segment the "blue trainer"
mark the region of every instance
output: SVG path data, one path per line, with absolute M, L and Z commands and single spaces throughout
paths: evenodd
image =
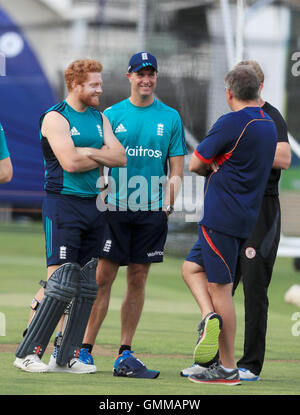
M 158 377 L 160 373 L 159 371 L 149 370 L 142 361 L 133 356 L 133 351 L 126 350 L 116 358 L 113 369 L 113 375 L 123 377 L 142 378 L 146 378 L 153 379 Z
M 90 352 L 86 348 L 82 348 L 80 349 L 79 360 L 82 362 L 86 364 L 89 364 L 94 365 L 94 360 Z
M 238 368 L 239 370 L 240 380 L 245 381 L 258 381 L 260 376 L 256 375 L 249 370 L 245 368 Z

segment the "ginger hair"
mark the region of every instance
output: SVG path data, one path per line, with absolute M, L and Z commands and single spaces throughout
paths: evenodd
M 73 89 L 72 85 L 74 81 L 77 84 L 82 85 L 86 81 L 88 77 L 88 73 L 93 73 L 97 72 L 101 73 L 103 68 L 101 63 L 97 61 L 90 59 L 83 59 L 81 60 L 77 60 L 71 63 L 67 68 L 64 73 L 66 84 L 68 91 L 70 91 Z

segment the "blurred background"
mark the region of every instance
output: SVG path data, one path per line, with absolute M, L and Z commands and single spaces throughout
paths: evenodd
M 43 198 L 43 161 L 39 138 L 39 118 L 43 112 L 66 96 L 63 73 L 68 63 L 79 58 L 99 59 L 103 65 L 104 90 L 100 107 L 101 111 L 129 95 L 129 84 L 125 77 L 129 58 L 135 52 L 145 50 L 156 55 L 159 65 L 159 80 L 156 92 L 157 98 L 178 110 L 183 120 L 190 154 L 219 116 L 228 111 L 224 94 L 224 75 L 237 62 L 243 59 L 256 59 L 261 65 L 266 76 L 262 97 L 279 109 L 287 122 L 293 154 L 292 167 L 281 174 L 280 193 L 282 212 L 282 237 L 278 255 L 295 257 L 295 265 L 299 267 L 300 247 L 300 162 L 300 0 L 64 0 L 0 0 L 0 121 L 4 128 L 14 169 L 14 176 L 12 182 L 0 186 L 0 229 L 10 229 L 20 232 L 25 227 L 41 232 L 41 206 Z M 201 201 L 201 190 L 185 184 L 182 190 L 184 196 L 183 211 L 179 209 L 170 219 L 170 230 L 167 243 L 167 252 L 188 250 L 195 240 L 197 213 L 186 218 Z

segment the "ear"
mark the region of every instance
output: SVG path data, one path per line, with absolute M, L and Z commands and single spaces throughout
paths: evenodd
M 72 91 L 78 90 L 78 88 L 80 85 L 74 81 L 73 81 L 71 85 Z
M 227 88 L 226 89 L 226 96 L 227 100 L 230 100 L 228 101 L 232 100 L 233 94 L 231 90 Z

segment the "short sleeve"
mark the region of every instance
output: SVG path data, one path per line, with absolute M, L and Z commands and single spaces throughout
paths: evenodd
M 10 156 L 10 154 L 7 147 L 5 134 L 3 128 L 1 124 L 0 125 L 0 160 L 4 159 Z
M 219 155 L 223 154 L 231 150 L 233 145 L 234 129 L 234 124 L 228 116 L 222 116 L 217 120 L 201 143 L 197 147 L 195 151 L 195 155 L 204 163 L 209 164 Z
M 280 113 L 278 113 L 278 114 L 275 118 L 274 116 L 274 121 L 277 133 L 278 141 L 279 142 L 289 142 L 288 137 L 288 132 L 286 123 Z
M 111 109 L 113 107 L 110 107 L 106 108 L 103 112 L 103 113 L 107 118 L 109 121 L 111 125 L 113 130 L 114 130 L 113 114 L 113 110 L 112 112 Z
M 176 111 L 176 115 L 174 118 L 172 129 L 172 133 L 170 141 L 169 150 L 169 157 L 184 155 L 188 154 L 188 152 L 186 142 L 184 129 L 182 121 L 178 113 Z

